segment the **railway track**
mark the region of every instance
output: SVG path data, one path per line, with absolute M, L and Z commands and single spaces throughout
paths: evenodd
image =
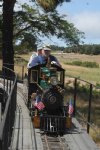
M 40 133 L 41 135 L 40 134 L 43 146 L 43 150 L 70 150 L 68 144 L 67 145 L 66 141 L 63 136 L 57 135 L 59 134 L 53 135 L 49 135 Z M 17 93 L 18 91 L 19 95 L 21 93 L 22 96 L 24 101 L 25 101 L 26 104 L 27 91 L 25 87 L 26 87 L 25 83 L 22 89 L 22 87 L 18 87 Z M 36 136 L 35 133 L 34 136 Z M 37 141 L 36 143 L 38 144 Z
M 44 150 L 70 150 L 68 145 L 65 140 L 64 137 L 59 136 L 61 135 L 55 135 L 51 136 L 46 134 L 42 134 L 44 135 L 41 135 L 41 137 L 43 145 Z
M 28 129 L 26 128 L 25 130 L 21 129 L 22 132 L 23 130 L 23 134 L 20 136 L 19 134 L 19 137 L 23 137 L 21 136 L 23 135 L 27 135 L 26 136 L 27 137 L 31 137 L 27 139 L 27 142 L 24 139 L 26 138 L 24 138 L 22 140 L 22 148 L 25 149 L 29 150 L 28 146 L 30 145 L 30 149 L 31 150 L 33 149 L 38 150 L 70 150 L 74 150 L 72 149 L 79 150 L 88 150 L 92 149 L 94 150 L 98 149 L 97 147 L 85 132 L 82 131 L 78 123 L 77 124 L 77 120 L 74 120 L 75 128 L 76 126 L 75 130 L 70 131 L 66 134 L 63 136 L 58 135 L 43 134 L 43 132 L 34 128 L 35 127 L 31 126 L 29 136 L 28 134 L 27 136 L 28 132 L 25 131 L 30 129 L 28 127 Z M 26 85 L 21 85 L 23 86 L 18 86 L 17 93 L 19 95 L 18 102 L 19 100 L 19 105 L 23 113 L 23 108 L 22 101 L 27 102 L 27 90 Z M 25 120 L 26 117 L 24 118 L 23 117 L 21 121 L 23 122 L 23 119 Z M 18 144 L 21 145 L 21 142 Z M 32 141 L 31 144 L 30 143 L 30 141 Z M 24 114 L 23 116 L 25 116 Z M 27 145 L 25 144 L 27 143 Z M 24 126 L 24 123 L 23 124 Z
M 40 133 L 40 135 L 42 142 L 43 146 L 43 150 L 70 150 L 67 143 L 66 142 L 63 136 L 62 137 L 59 135 L 49 135 Z M 26 95 L 24 95 L 28 93 L 27 92 L 25 89 L 23 92 L 23 88 L 25 88 L 25 85 L 22 89 L 22 87 L 18 87 L 17 92 L 20 94 L 21 93 L 20 97 L 21 95 L 23 99 L 26 103 Z M 35 133 L 34 136 L 34 137 L 36 141 L 36 136 L 35 138 L 36 134 Z M 36 144 L 37 143 L 36 145 L 39 144 L 37 140 Z M 35 128 L 34 130 L 34 134 L 35 132 Z

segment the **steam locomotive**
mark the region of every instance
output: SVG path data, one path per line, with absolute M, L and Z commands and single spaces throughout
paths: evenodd
M 41 131 L 54 133 L 55 132 L 60 133 L 64 133 L 67 127 L 69 128 L 71 123 L 71 119 L 72 118 L 68 117 L 68 106 L 64 106 L 64 95 L 65 91 L 64 88 L 65 70 L 55 64 L 40 64 L 29 69 L 28 72 L 28 105 L 32 119 L 33 122 L 33 126 L 36 128 L 40 128 L 41 130 Z

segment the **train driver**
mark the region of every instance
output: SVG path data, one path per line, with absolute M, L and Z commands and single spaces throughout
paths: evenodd
M 42 50 L 42 54 L 44 57 L 44 62 L 47 62 L 48 61 L 48 57 L 53 65 L 54 64 L 55 64 L 61 67 L 60 63 L 59 62 L 55 56 L 51 55 L 51 49 L 48 47 L 44 47 Z

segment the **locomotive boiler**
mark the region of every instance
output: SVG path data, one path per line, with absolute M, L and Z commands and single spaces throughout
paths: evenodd
M 64 91 L 65 93 L 64 86 L 65 70 L 62 68 L 54 64 L 48 66 L 45 64 L 41 64 L 43 65 L 38 65 L 33 67 L 28 70 L 28 105 L 32 119 L 34 127 L 38 127 L 45 132 L 58 132 L 62 133 L 65 131 L 66 127 L 66 120 L 68 108 L 64 106 Z

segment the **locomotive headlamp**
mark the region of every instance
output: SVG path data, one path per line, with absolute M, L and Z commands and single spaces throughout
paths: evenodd
M 57 77 L 51 77 L 50 82 L 52 85 L 57 85 L 58 83 Z

